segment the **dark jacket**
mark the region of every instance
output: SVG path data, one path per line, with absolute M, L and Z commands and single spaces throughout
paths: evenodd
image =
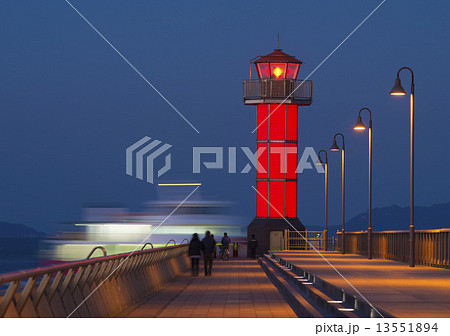
M 215 240 L 210 236 L 206 236 L 202 241 L 202 249 L 203 247 L 204 254 L 210 254 L 214 253 L 215 247 Z
M 258 244 L 256 239 L 254 238 L 252 238 L 248 240 L 248 248 L 252 249 L 256 249 L 256 248 Z
M 228 236 L 224 236 L 221 241 L 221 243 L 224 247 L 228 247 L 231 241 L 231 240 Z
M 199 240 L 191 240 L 190 244 L 189 245 L 189 252 L 188 250 L 189 256 L 197 256 L 201 255 L 202 242 Z

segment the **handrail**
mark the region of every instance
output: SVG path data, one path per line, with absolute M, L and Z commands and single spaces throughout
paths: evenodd
M 87 317 L 107 317 L 114 316 L 122 310 L 181 273 L 188 263 L 187 244 L 131 252 L 76 261 L 35 269 L 19 271 L 7 274 L 0 274 L 0 285 L 7 285 L 0 295 L 0 317 L 67 317 L 68 312 L 73 312 L 68 316 Z M 82 308 L 73 310 L 73 304 L 81 306 L 84 302 L 80 293 L 91 292 L 92 288 L 105 282 L 109 288 L 98 291 L 96 295 L 105 296 L 100 292 L 105 291 L 113 293 L 124 289 L 128 295 L 122 295 L 105 305 L 101 304 L 101 310 L 99 306 L 101 299 L 88 300 Z M 154 276 L 154 272 L 158 272 L 158 277 Z
M 47 273 L 53 273 L 61 271 L 65 271 L 68 269 L 75 269 L 81 267 L 92 265 L 96 264 L 100 262 L 104 262 L 115 261 L 129 257 L 130 255 L 134 256 L 138 256 L 142 254 L 153 253 L 155 252 L 174 249 L 180 247 L 179 245 L 172 245 L 174 246 L 163 247 L 139 251 L 129 252 L 111 255 L 105 257 L 101 257 L 68 262 L 44 267 L 40 268 L 40 267 L 32 269 L 16 271 L 4 274 L 0 274 L 0 285 L 4 283 L 13 281 L 17 280 L 21 280 L 25 277 L 39 277 Z
M 145 243 L 141 249 L 141 251 L 145 249 L 144 248 L 148 245 L 151 245 L 152 250 L 154 247 L 152 243 L 148 242 L 149 243 Z
M 97 246 L 93 248 L 86 258 L 87 259 L 89 259 L 97 249 L 101 249 L 103 253 L 104 258 L 105 257 L 107 256 L 107 252 L 105 248 L 102 246 Z
M 169 240 L 167 244 L 165 246 L 167 247 L 170 243 L 171 242 L 175 243 L 173 244 L 176 245 L 176 241 L 172 239 L 170 240 Z
M 421 230 L 415 230 L 415 239 L 416 253 L 414 262 L 419 265 L 446 268 L 450 268 L 450 229 L 445 228 L 441 229 Z M 395 231 L 376 231 L 372 232 L 373 243 L 372 250 L 374 258 L 389 259 L 406 263 L 410 263 L 409 254 L 409 230 L 397 230 Z M 367 231 L 363 232 L 346 232 L 346 240 L 348 236 L 348 245 L 345 250 L 350 253 L 355 253 L 361 255 L 368 255 L 368 248 Z M 337 232 L 338 249 L 341 249 L 342 237 L 342 232 Z
M 180 245 L 183 244 L 184 240 L 185 241 L 188 243 L 189 243 L 188 239 L 184 238 L 186 239 L 183 239 L 180 243 Z
M 443 228 L 441 229 L 431 229 L 419 230 L 415 230 L 415 232 L 426 233 L 433 233 L 446 232 L 450 232 L 450 229 L 448 228 Z M 374 231 L 372 232 L 383 233 L 409 233 L 409 230 L 390 230 L 386 231 Z M 359 231 L 355 231 L 349 232 L 346 231 L 346 235 L 348 233 L 367 233 L 367 230 L 363 230 Z M 337 234 L 341 234 L 341 230 L 337 230 Z

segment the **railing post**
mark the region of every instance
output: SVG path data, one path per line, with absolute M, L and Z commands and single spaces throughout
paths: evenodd
M 446 263 L 445 263 L 447 268 L 449 268 L 450 264 L 450 232 L 448 231 L 447 230 L 445 234 L 446 238 L 445 240 L 446 242 L 446 246 L 445 250 L 446 258 L 445 256 Z

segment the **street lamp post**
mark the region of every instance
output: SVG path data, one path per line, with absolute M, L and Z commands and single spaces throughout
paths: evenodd
M 354 130 L 364 130 L 367 128 L 362 121 L 361 114 L 362 111 L 369 111 L 369 131 L 368 129 L 369 137 L 369 186 L 368 191 L 369 195 L 368 220 L 368 259 L 372 259 L 372 113 L 370 109 L 366 108 L 362 108 L 359 112 L 358 116 L 357 121 L 354 126 Z
M 331 147 L 330 146 L 330 151 L 339 151 L 340 149 L 336 141 L 337 136 L 341 136 L 342 138 L 341 160 L 342 164 L 342 178 L 341 176 L 342 190 L 342 254 L 345 254 L 345 142 L 344 135 L 341 133 L 336 133 L 334 136 L 333 143 Z
M 401 70 L 408 70 L 411 74 L 412 79 L 411 80 L 410 108 L 410 228 L 409 232 L 410 258 L 410 267 L 415 267 L 415 238 L 414 215 L 414 73 L 412 69 L 408 67 L 403 67 L 398 70 L 397 75 L 394 86 L 390 92 L 391 95 L 398 96 L 402 96 L 406 95 L 406 91 L 404 89 L 401 84 L 400 75 Z
M 328 161 L 327 152 L 324 150 L 320 150 L 318 154 L 318 161 L 315 163 L 318 165 L 324 165 L 325 175 L 325 224 L 324 237 L 325 243 L 324 250 L 328 252 Z M 325 153 L 325 162 L 322 161 L 321 157 L 321 153 Z

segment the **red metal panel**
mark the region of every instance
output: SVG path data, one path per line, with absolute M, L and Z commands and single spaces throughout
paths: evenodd
M 297 113 L 297 105 L 293 104 L 286 104 L 287 122 L 286 128 L 287 130 L 287 135 L 286 140 L 297 141 L 298 124 Z
M 259 157 L 257 163 L 257 178 L 259 179 L 264 178 L 268 178 L 268 162 L 269 154 L 268 143 L 257 143 L 257 147 L 259 151 L 260 150 L 264 149 L 264 151 Z
M 258 104 L 257 111 L 257 125 L 259 126 L 257 130 L 257 140 L 267 140 L 268 138 L 268 122 L 269 124 L 268 116 L 268 112 L 269 104 Z
M 268 204 L 266 200 L 268 200 L 268 182 L 266 181 L 258 181 L 257 184 L 257 190 L 258 190 L 256 198 L 256 216 L 259 217 L 267 217 L 268 213 Z
M 269 125 L 270 129 L 270 140 L 285 140 L 285 104 L 270 104 L 270 121 Z
M 270 198 L 269 200 L 271 205 L 269 209 L 269 217 L 280 217 L 284 216 L 284 207 L 285 181 L 270 181 Z
M 287 181 L 286 184 L 286 217 L 297 217 L 297 182 L 295 181 Z
M 298 144 L 292 143 L 287 143 L 286 145 L 288 149 L 286 151 L 288 152 L 287 159 L 287 171 L 286 178 L 289 179 L 297 179 L 297 175 L 296 170 L 298 162 L 297 145 Z M 291 151 L 295 151 L 295 153 L 291 153 Z
M 261 141 L 269 140 L 273 141 L 280 140 L 297 141 L 297 136 L 298 128 L 297 105 L 293 104 L 258 104 L 257 120 L 258 124 L 257 139 Z M 279 217 L 283 216 L 290 217 L 297 217 L 297 181 L 257 181 L 257 189 L 262 195 L 257 194 L 257 198 L 256 213 L 257 217 Z M 265 150 L 258 160 L 258 167 L 262 168 L 257 170 L 257 179 L 263 179 L 267 178 L 274 179 L 286 179 L 297 180 L 296 170 L 298 161 L 297 147 L 297 143 L 273 142 L 268 143 L 262 142 L 258 142 L 257 149 L 265 148 Z M 282 160 L 285 160 L 286 167 L 282 168 Z M 292 149 L 296 153 L 290 153 Z M 271 206 L 267 203 L 270 202 Z
M 285 150 L 284 143 L 270 143 L 270 155 L 269 153 L 270 166 L 269 177 L 272 179 L 278 179 L 285 178 L 284 169 L 285 171 L 286 167 L 283 168 L 281 165 L 281 160 L 284 159 Z

